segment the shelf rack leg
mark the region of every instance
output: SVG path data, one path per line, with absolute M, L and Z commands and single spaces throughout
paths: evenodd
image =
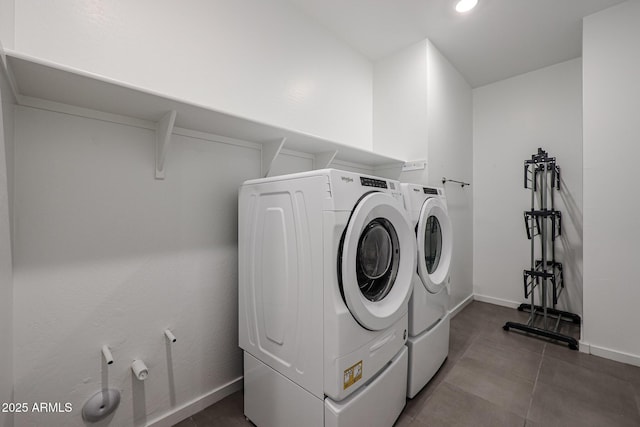
M 531 227 L 530 226 L 531 233 L 531 237 L 530 242 L 531 246 L 530 257 L 530 265 L 531 271 L 535 271 L 535 239 L 534 235 L 535 225 L 535 221 L 534 215 L 530 215 Z M 532 167 L 532 174 L 531 197 L 531 210 L 533 211 L 535 208 L 535 190 L 537 186 L 537 165 L 533 164 Z M 535 306 L 535 285 L 539 279 L 532 279 L 532 283 L 530 293 L 531 306 Z M 533 326 L 535 317 L 535 312 L 531 312 L 528 323 Z
M 547 308 L 547 312 L 549 316 L 556 317 L 561 317 L 565 321 L 571 321 L 572 323 L 580 325 L 581 323 L 581 319 L 579 315 L 569 312 L 555 309 L 551 308 Z M 521 304 L 517 309 L 518 311 L 531 312 L 531 304 Z M 542 312 L 542 307 L 540 306 L 533 306 L 535 312 Z
M 541 240 L 541 267 L 544 272 L 547 266 L 546 260 L 547 256 L 547 219 L 545 216 L 542 220 L 542 227 L 540 236 Z M 547 171 L 546 164 L 542 163 L 541 186 L 541 210 L 547 210 Z M 545 275 L 542 280 L 542 292 L 543 322 L 543 328 L 548 329 L 547 320 L 547 299 L 548 301 L 547 292 L 548 280 Z
M 533 334 L 538 335 L 555 340 L 567 343 L 570 349 L 574 350 L 578 350 L 578 343 L 576 339 L 572 337 L 562 334 L 544 329 L 536 327 L 532 325 L 526 325 L 514 322 L 507 322 L 503 327 L 504 331 L 509 331 L 510 329 L 514 329 Z

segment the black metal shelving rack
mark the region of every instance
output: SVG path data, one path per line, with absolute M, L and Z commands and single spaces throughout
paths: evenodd
M 506 322 L 502 329 L 507 330 L 514 329 L 567 343 L 570 349 L 577 350 L 579 345 L 576 339 L 558 332 L 560 321 L 567 321 L 578 324 L 582 323 L 579 315 L 556 309 L 559 297 L 564 289 L 563 265 L 556 261 L 555 241 L 562 233 L 562 212 L 555 210 L 554 193 L 560 189 L 560 169 L 554 157 L 549 157 L 547 152 L 539 148 L 537 153 L 524 162 L 524 189 L 531 189 L 531 209 L 524 212 L 524 221 L 527 236 L 531 243 L 531 267 L 523 271 L 524 298 L 529 298 L 531 304 L 521 304 L 517 310 L 531 313 L 527 323 Z M 536 237 L 538 237 L 541 257 L 536 259 Z M 539 289 L 540 303 L 535 305 L 535 288 Z M 539 198 L 539 209 L 535 209 L 536 201 L 536 194 Z M 555 319 L 554 326 L 550 325 L 549 319 Z

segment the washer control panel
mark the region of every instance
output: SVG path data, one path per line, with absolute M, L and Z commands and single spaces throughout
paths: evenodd
M 383 188 L 387 189 L 388 188 L 387 181 L 383 180 L 365 177 L 360 177 L 361 185 L 370 187 Z

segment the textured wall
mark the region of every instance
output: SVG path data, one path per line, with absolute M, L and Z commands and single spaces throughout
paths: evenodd
M 640 298 L 636 267 L 640 251 L 638 247 L 640 232 L 636 218 L 640 204 L 635 187 L 635 174 L 640 147 L 637 140 L 640 133 L 640 86 L 637 81 L 640 73 L 640 1 L 630 1 L 585 18 L 583 42 L 584 138 L 584 317 L 583 340 L 590 344 L 592 353 L 614 358 L 640 366 L 640 344 L 637 327 L 640 323 L 640 313 L 635 305 Z
M 21 52 L 102 75 L 254 120 L 300 131 L 362 148 L 372 149 L 372 65 L 366 58 L 335 38 L 325 29 L 307 18 L 283 0 L 190 0 L 177 2 L 172 0 L 104 1 L 83 0 L 61 1 L 20 0 L 15 6 L 15 48 Z
M 556 244 L 557 258 L 563 263 L 566 291 L 560 299 L 560 307 L 576 313 L 582 313 L 582 194 L 583 190 L 582 169 L 582 116 L 581 61 L 579 58 L 474 89 L 474 288 L 476 293 L 494 302 L 506 304 L 517 304 L 524 301 L 522 271 L 530 266 L 530 242 L 526 237 L 523 216 L 524 210 L 530 209 L 530 191 L 523 188 L 523 164 L 540 146 L 556 158 L 561 168 L 561 189 L 556 194 L 556 206 L 562 213 L 563 234 Z
M 13 382 L 13 286 L 12 279 L 11 224 L 12 185 L 13 129 L 13 101 L 9 85 L 4 72 L 0 69 L 0 219 L 0 336 L 2 340 L 0 347 L 0 402 L 12 402 Z M 10 413 L 0 413 L 0 427 L 10 427 L 12 423 L 12 417 Z
M 374 63 L 373 108 L 373 143 L 374 151 L 384 155 L 409 160 L 426 160 L 428 131 L 427 102 L 428 97 L 427 84 L 427 40 L 423 40 Z M 413 173 L 423 182 L 427 179 L 426 170 L 421 173 Z
M 0 0 L 0 41 L 5 48 L 13 48 L 14 42 L 14 16 L 15 0 Z
M 429 184 L 443 186 L 442 181 L 443 177 L 467 182 L 471 182 L 473 167 L 472 89 L 461 75 L 437 49 L 433 44 L 429 42 L 427 51 L 428 77 L 428 167 Z M 450 308 L 454 308 L 473 293 L 473 207 L 472 203 L 475 186 L 469 186 L 462 188 L 456 184 L 447 183 L 444 187 L 446 191 L 448 210 L 452 223 L 454 240 L 451 276 Z
M 401 181 L 442 186 L 442 176 L 469 181 L 472 173 L 472 91 L 468 83 L 430 41 L 424 40 L 374 63 L 374 150 L 383 154 L 411 160 L 427 160 L 427 169 L 406 172 L 401 175 Z M 473 274 L 472 253 L 472 220 L 473 216 L 472 201 L 473 188 L 447 185 L 446 190 L 448 205 L 453 227 L 454 249 L 451 271 L 451 292 L 450 305 L 452 309 L 473 293 L 472 278 Z
M 86 399 L 105 384 L 122 390 L 122 402 L 110 425 L 142 425 L 207 394 L 242 376 L 242 358 L 237 343 L 237 189 L 244 180 L 260 175 L 260 150 L 254 146 L 232 145 L 173 135 L 166 162 L 167 178 L 163 181 L 154 180 L 153 133 L 149 130 L 19 106 L 16 112 L 15 197 L 15 399 L 28 402 L 71 402 L 75 410 L 70 414 L 25 414 L 16 417 L 16 425 L 83 426 L 79 410 Z M 133 359 L 142 358 L 151 370 L 144 384 L 132 379 L 129 367 Z M 309 159 L 287 156 L 280 164 L 281 172 L 307 169 L 311 163 Z M 101 362 L 100 347 L 110 344 L 116 362 L 107 369 Z M 167 348 L 162 332 L 171 327 L 179 341 Z

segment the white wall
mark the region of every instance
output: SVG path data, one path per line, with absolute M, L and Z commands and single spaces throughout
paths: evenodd
M 2 340 L 0 347 L 0 402 L 13 402 L 13 284 L 11 238 L 11 219 L 12 194 L 11 190 L 12 186 L 13 128 L 13 98 L 4 71 L 0 68 L 0 223 L 0 336 Z M 0 412 L 0 427 L 11 427 L 13 423 L 12 414 Z
M 428 97 L 427 84 L 427 40 L 423 40 L 374 63 L 373 106 L 373 147 L 376 152 L 387 156 L 409 160 L 427 160 L 428 135 L 427 102 Z M 418 183 L 426 183 L 428 178 L 425 170 L 409 173 L 403 180 L 411 179 Z
M 296 130 L 366 149 L 372 149 L 372 65 L 366 58 L 335 38 L 323 28 L 303 15 L 283 0 L 193 0 L 177 2 L 170 0 L 59 1 L 19 0 L 15 6 L 15 49 L 21 52 L 92 72 L 258 121 Z
M 639 254 L 640 228 L 637 223 L 640 200 L 637 196 L 637 160 L 640 155 L 639 137 L 640 133 L 640 87 L 638 80 L 640 71 L 640 2 L 630 1 L 585 18 L 583 29 L 584 151 L 584 312 L 583 341 L 591 345 L 591 352 L 635 364 L 640 366 L 640 340 L 638 334 L 640 314 L 636 304 L 640 299 L 637 269 Z
M 472 89 L 460 74 L 429 40 L 423 40 L 379 61 L 374 64 L 374 150 L 383 154 L 411 160 L 427 160 L 427 168 L 423 170 L 406 172 L 401 175 L 401 181 L 442 186 L 442 176 L 470 181 L 472 168 Z M 446 185 L 448 207 L 454 230 L 454 249 L 451 276 L 451 290 L 450 307 L 454 307 L 472 294 L 472 220 L 473 216 L 472 201 L 473 187 L 461 187 Z
M 581 59 L 578 58 L 478 88 L 473 91 L 474 105 L 474 147 L 473 151 L 474 175 L 474 292 L 496 303 L 513 304 L 524 302 L 522 271 L 530 266 L 530 241 L 526 238 L 523 211 L 530 208 L 530 191 L 523 188 L 523 163 L 541 147 L 556 159 L 561 169 L 561 190 L 557 193 L 556 206 L 562 213 L 563 236 L 556 242 L 557 258 L 563 263 L 566 288 L 559 307 L 578 314 L 582 314 L 582 124 Z
M 72 402 L 74 410 L 70 415 L 57 415 L 32 413 L 16 416 L 16 425 L 83 426 L 80 413 L 83 402 L 105 384 L 122 390 L 122 402 L 110 424 L 120 426 L 143 425 L 242 377 L 242 357 L 237 341 L 237 189 L 243 180 L 259 176 L 260 152 L 256 145 L 239 146 L 174 135 L 167 157 L 167 178 L 163 181 L 154 180 L 154 133 L 149 130 L 18 106 L 15 119 L 15 302 L 15 401 Z M 143 384 L 132 378 L 129 367 L 134 358 L 142 358 L 150 368 L 150 376 Z M 286 155 L 279 167 L 283 173 L 308 168 L 312 160 Z M 101 362 L 100 347 L 110 345 L 116 362 L 107 369 Z M 162 332 L 168 326 L 179 340 L 167 348 Z
M 473 132 L 472 89 L 462 76 L 437 49 L 430 41 L 427 48 L 428 80 L 428 182 L 433 185 L 442 186 L 442 177 L 468 182 L 472 182 L 473 160 Z M 452 221 L 454 240 L 451 279 L 450 307 L 454 308 L 473 293 L 473 207 L 472 203 L 475 185 L 462 188 L 456 184 L 447 183 L 444 187 L 446 192 L 449 215 Z
M 15 0 L 0 0 L 0 43 L 6 48 L 13 48 L 14 42 L 14 14 Z

